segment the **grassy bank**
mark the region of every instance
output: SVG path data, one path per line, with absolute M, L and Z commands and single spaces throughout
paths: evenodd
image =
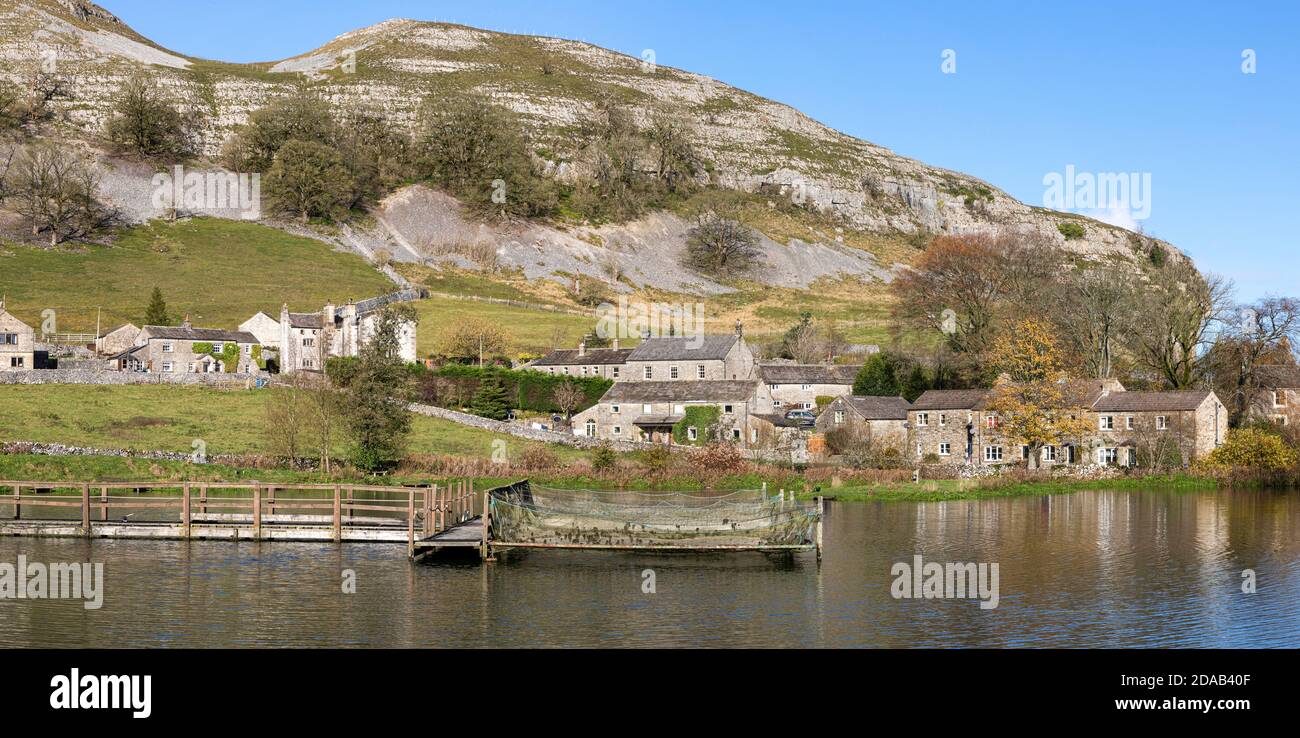
M 1213 479 L 1182 475 L 1162 475 L 1094 480 L 1061 479 L 1037 481 L 1024 481 L 1013 478 L 942 480 L 925 480 L 918 482 L 903 482 L 861 486 L 824 487 L 800 492 L 800 498 L 809 498 L 818 494 L 840 501 L 894 501 L 915 502 L 1063 494 L 1088 489 L 1145 489 L 1153 487 L 1195 490 L 1217 488 L 1218 483 Z
M 282 302 L 299 311 L 317 310 L 328 300 L 361 299 L 394 291 L 395 285 L 356 255 L 337 252 L 321 241 L 295 236 L 258 224 L 209 218 L 198 218 L 176 222 L 158 221 L 123 229 L 113 245 L 50 249 L 20 246 L 0 247 L 0 285 L 7 294 L 7 308 L 30 325 L 40 327 L 44 309 L 55 309 L 59 332 L 90 332 L 95 329 L 97 310 L 101 309 L 104 329 L 126 322 L 141 323 L 152 288 L 160 287 L 176 322 L 188 313 L 196 325 L 232 329 L 260 310 L 278 317 Z
M 160 385 L 100 386 L 68 385 L 0 385 L 0 441 L 30 441 L 109 449 L 155 450 L 191 453 L 195 439 L 203 440 L 208 454 L 266 454 L 266 403 L 276 390 L 219 390 L 205 387 Z M 510 457 L 535 443 L 426 416 L 413 415 L 408 450 L 411 455 L 449 455 L 487 461 L 503 442 Z M 582 452 L 566 446 L 550 446 L 561 462 L 580 456 Z M 346 441 L 340 437 L 335 450 L 340 455 L 346 451 Z

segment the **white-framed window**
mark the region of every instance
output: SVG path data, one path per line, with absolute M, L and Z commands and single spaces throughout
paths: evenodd
M 595 366 L 590 366 L 591 376 L 598 376 L 600 373 L 599 367 Z
M 688 440 L 692 441 L 696 441 L 698 438 L 698 434 L 697 430 L 695 426 L 688 426 L 687 430 L 687 434 Z
M 922 444 L 918 442 L 916 448 L 916 456 L 921 457 L 924 455 L 923 446 Z
M 167 342 L 162 344 L 162 352 L 166 353 L 170 353 L 174 351 L 173 343 Z
M 723 404 L 723 412 L 726 414 L 732 414 L 734 410 L 733 405 L 729 404 Z
M 780 400 L 773 399 L 773 404 L 774 408 L 782 407 L 784 403 Z
M 620 367 L 616 366 L 612 366 L 612 378 L 620 378 Z
M 776 390 L 780 389 L 781 385 L 777 384 L 770 384 L 770 389 L 775 391 Z
M 173 368 L 174 366 L 172 362 L 162 362 L 162 372 L 173 372 Z
M 212 342 L 212 352 L 216 354 L 224 353 L 224 344 L 220 342 Z
M 1026 460 L 1029 458 L 1030 448 L 1028 445 L 1020 445 L 1020 460 Z
M 1135 420 L 1134 416 L 1130 415 L 1126 417 L 1126 430 L 1134 430 L 1135 424 Z
M 582 376 L 587 376 L 588 374 L 588 367 L 584 366 L 581 368 L 581 372 Z
M 1057 449 L 1055 446 L 1050 445 L 1043 447 L 1042 456 L 1042 460 L 1050 462 L 1055 462 L 1057 459 Z
M 612 431 L 613 435 L 617 436 L 622 434 L 621 433 L 621 426 L 613 426 Z
M 844 411 L 838 410 L 834 412 L 834 424 L 842 424 L 844 421 Z
M 697 367 L 697 379 L 705 379 L 706 375 L 706 368 L 704 364 L 698 364 Z
M 938 454 L 941 456 L 947 456 L 951 454 L 951 444 L 947 442 L 943 442 L 939 444 L 939 449 Z
M 16 356 L 10 358 L 11 368 L 25 368 L 25 357 L 20 356 Z
M 188 373 L 196 373 L 196 362 L 190 362 L 188 366 Z
M 811 389 L 811 385 L 807 384 L 802 384 L 801 386 L 801 390 L 806 391 Z
M 1156 417 L 1156 430 L 1168 430 L 1168 417 L 1163 415 Z
M 252 344 L 248 344 L 243 346 L 243 353 L 247 355 L 251 355 Z
M 1098 456 L 1098 463 L 1106 465 L 1115 464 L 1118 458 L 1118 448 L 1099 448 L 1097 452 Z
M 999 446 L 984 446 L 984 460 L 987 462 L 997 462 L 1003 460 L 1003 447 Z
M 802 409 L 809 410 L 813 409 L 815 407 L 815 403 L 811 402 L 805 402 L 801 404 Z
M 611 406 L 611 413 L 614 414 L 619 414 L 620 410 L 620 406 L 616 404 L 612 405 Z
M 1099 417 L 1099 430 L 1104 431 L 1109 431 L 1114 429 L 1114 417 L 1112 416 L 1104 415 Z
M 642 412 L 644 414 L 652 414 L 653 410 L 653 406 L 650 404 L 644 404 Z
M 1284 407 L 1287 405 L 1286 390 L 1276 390 L 1272 392 L 1273 403 L 1273 407 Z
M 670 367 L 669 372 L 670 370 L 669 378 L 674 380 L 679 378 L 679 368 L 675 365 Z
M 917 427 L 928 427 L 928 413 L 922 412 L 917 414 Z
M 1131 447 L 1126 449 L 1127 453 L 1127 466 L 1132 467 L 1136 466 L 1136 449 Z
M 985 416 L 985 427 L 988 429 L 996 429 L 998 426 L 998 419 L 996 415 L 990 413 Z
M 585 428 L 586 433 L 587 437 L 596 437 L 596 424 L 594 420 L 590 419 L 586 421 Z
M 563 367 L 563 372 L 565 375 L 569 375 L 569 368 L 570 367 L 567 366 Z
M 758 440 L 758 430 L 755 428 L 750 428 L 750 439 L 751 443 L 756 443 Z
M 738 441 L 741 440 L 741 430 L 738 428 L 733 428 L 731 432 L 732 440 Z
M 649 366 L 644 366 L 643 373 L 644 379 L 649 380 L 653 378 L 653 367 Z
M 946 425 L 946 414 L 941 412 L 938 416 L 938 424 L 941 428 Z

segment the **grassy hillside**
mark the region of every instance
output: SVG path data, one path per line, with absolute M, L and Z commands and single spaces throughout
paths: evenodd
M 97 307 L 103 310 L 102 325 L 107 328 L 126 322 L 141 323 L 152 287 L 159 286 L 177 323 L 187 312 L 197 326 L 233 328 L 261 309 L 276 316 L 283 302 L 300 311 L 317 309 L 328 300 L 361 299 L 393 291 L 395 285 L 358 256 L 334 251 L 326 244 L 257 224 L 208 218 L 198 218 L 174 223 L 162 221 L 124 229 L 113 245 L 52 250 L 15 245 L 0 245 L 0 294 L 7 294 L 7 308 L 32 326 L 40 326 L 42 310 L 55 309 L 59 332 L 91 332 L 95 329 Z
M 191 452 L 194 439 L 204 440 L 208 454 L 265 453 L 265 402 L 274 389 L 258 391 L 231 391 L 198 387 L 164 386 L 0 385 L 0 440 L 57 443 L 105 448 Z M 527 441 L 423 416 L 413 416 L 413 428 L 408 450 L 412 454 L 441 454 L 490 460 L 494 441 L 505 440 L 509 454 L 521 453 Z M 553 446 L 560 459 L 573 458 L 581 453 L 568 447 Z M 344 452 L 342 439 L 337 451 Z

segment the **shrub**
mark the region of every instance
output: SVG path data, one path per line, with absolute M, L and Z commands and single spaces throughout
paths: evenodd
M 700 471 L 711 473 L 728 473 L 740 470 L 744 465 L 744 459 L 738 447 L 731 443 L 725 442 L 714 442 L 706 445 L 694 452 L 691 456 L 691 462 Z
M 672 459 L 672 453 L 666 446 L 658 445 L 641 453 L 640 458 L 641 463 L 652 471 L 659 471 L 668 467 Z
M 617 453 L 609 444 L 601 444 L 591 451 L 591 465 L 593 470 L 597 472 L 605 472 L 614 469 L 617 464 Z
M 1074 222 L 1065 222 L 1058 224 L 1058 231 L 1064 236 L 1066 240 L 1074 240 L 1083 237 L 1086 232 L 1083 226 Z
M 1224 443 L 1201 461 L 1202 466 L 1212 470 L 1224 470 L 1236 468 L 1248 468 L 1260 471 L 1277 471 L 1293 467 L 1297 460 L 1296 453 L 1285 444 L 1280 436 L 1255 428 L 1240 428 L 1229 431 Z
M 937 453 L 932 452 L 926 454 L 923 458 L 923 463 L 930 464 L 936 464 L 940 463 L 940 458 Z
M 519 457 L 524 468 L 541 470 L 552 469 L 560 465 L 559 458 L 551 449 L 543 445 L 527 445 Z

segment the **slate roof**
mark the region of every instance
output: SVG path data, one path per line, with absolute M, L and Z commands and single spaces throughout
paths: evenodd
M 653 426 L 674 425 L 684 419 L 685 415 L 642 415 L 634 420 L 633 424 L 639 426 Z
M 215 341 L 225 341 L 242 343 L 259 344 L 258 339 L 251 333 L 239 331 L 230 331 L 219 329 L 197 328 L 188 328 L 180 326 L 146 326 L 141 330 L 148 331 L 150 339 L 187 340 L 204 342 Z
M 634 349 L 595 348 L 586 350 L 584 355 L 578 356 L 578 349 L 564 349 L 554 350 L 533 362 L 529 366 L 610 365 L 618 365 L 626 363 L 627 357 Z
M 602 403 L 614 402 L 629 403 L 745 401 L 754 395 L 758 386 L 756 382 L 740 380 L 705 380 L 701 381 L 670 381 L 616 382 L 601 399 Z
M 716 360 L 723 360 L 739 339 L 735 334 L 713 335 L 690 337 L 665 337 L 644 339 L 628 356 L 627 361 Z
M 1181 391 L 1125 392 L 1112 393 L 1098 400 L 1093 409 L 1099 412 L 1185 411 L 1195 410 L 1212 392 L 1208 390 L 1185 390 Z
M 836 399 L 844 401 L 866 420 L 906 420 L 908 411 L 913 407 L 903 397 L 867 396 L 854 396 L 846 395 Z
M 912 403 L 911 410 L 947 410 L 976 409 L 981 408 L 991 391 L 987 389 L 968 389 L 964 390 L 926 390 L 916 401 Z
M 759 367 L 761 376 L 767 384 L 835 384 L 852 385 L 862 365 L 764 364 Z
M 323 321 L 321 313 L 295 313 L 289 312 L 289 318 L 291 327 L 297 328 L 314 329 L 321 329 L 323 326 Z

